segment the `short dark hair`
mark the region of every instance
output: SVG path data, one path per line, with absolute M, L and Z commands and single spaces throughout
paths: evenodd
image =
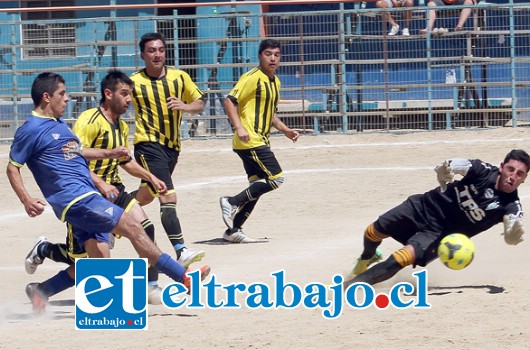
M 105 92 L 104 94 L 105 88 L 115 92 L 118 84 L 126 84 L 132 87 L 134 84 L 132 80 L 124 73 L 122 71 L 115 69 L 111 69 L 103 79 L 100 84 L 101 88 L 101 97 L 100 102 L 101 104 L 105 102 Z
M 528 153 L 523 150 L 519 149 L 512 149 L 506 156 L 503 162 L 503 164 L 505 164 L 511 160 L 513 159 L 514 160 L 519 161 L 526 165 L 527 169 L 527 174 L 530 169 L 530 157 Z
M 47 72 L 43 72 L 36 77 L 32 84 L 31 92 L 31 96 L 35 107 L 39 106 L 42 100 L 42 97 L 45 92 L 51 95 L 58 89 L 58 85 L 61 83 L 65 84 L 64 78 L 60 75 L 55 73 Z
M 260 42 L 258 53 L 260 54 L 265 50 L 269 48 L 280 48 L 281 50 L 281 45 L 279 41 L 274 39 L 266 39 Z
M 166 43 L 165 38 L 162 34 L 154 32 L 152 33 L 147 33 L 143 35 L 142 36 L 139 45 L 140 52 L 144 52 L 145 44 L 148 42 L 157 40 L 161 40 L 164 44 L 165 47 Z

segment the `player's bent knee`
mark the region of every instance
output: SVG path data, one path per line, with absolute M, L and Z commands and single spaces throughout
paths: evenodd
M 144 206 L 149 204 L 154 201 L 154 196 L 152 196 L 148 188 L 146 187 L 142 187 L 141 189 L 136 192 L 135 198 L 141 206 Z
M 143 228 L 141 224 L 136 220 L 134 218 L 130 213 L 124 212 L 121 217 L 117 225 L 113 231 L 115 234 L 119 234 L 129 239 L 133 239 L 135 235 L 145 233 Z
M 270 180 L 270 182 L 272 186 L 274 189 L 278 188 L 283 184 L 285 179 L 284 176 L 280 176 L 282 177 L 275 178 L 274 180 Z

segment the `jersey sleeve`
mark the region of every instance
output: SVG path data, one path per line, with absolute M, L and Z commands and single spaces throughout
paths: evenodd
M 187 103 L 190 103 L 200 99 L 206 98 L 204 94 L 192 80 L 190 76 L 186 72 L 182 72 L 182 76 L 184 83 L 184 85 L 186 88 L 184 92 L 182 100 Z
M 245 88 L 247 84 L 248 80 L 248 75 L 244 74 L 246 75 L 241 76 L 239 80 L 233 88 L 228 95 L 228 96 L 232 102 L 236 105 L 238 105 L 240 100 L 244 100 L 250 93 L 252 93 L 251 89 Z
M 9 162 L 14 165 L 20 168 L 25 164 L 33 152 L 34 147 L 36 140 L 33 134 L 29 129 L 28 124 L 24 124 L 16 131 L 13 142 L 10 149 L 9 158 Z
M 472 163 L 470 160 L 462 158 L 450 158 L 452 159 L 448 159 L 448 163 L 454 173 L 457 174 L 465 176 L 468 172 L 471 167 L 472 167 Z
M 74 123 L 73 131 L 80 140 L 83 147 L 93 147 L 94 140 L 96 140 L 100 132 L 100 128 L 98 123 L 93 123 L 87 124 L 87 118 L 82 115 L 79 116 L 79 117 L 75 124 Z
M 507 205 L 505 215 L 509 215 L 510 217 L 520 219 L 522 220 L 524 215 L 523 210 L 521 204 L 519 200 L 516 200 Z

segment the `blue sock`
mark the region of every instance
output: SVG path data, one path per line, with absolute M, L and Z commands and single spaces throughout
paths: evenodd
M 63 270 L 51 278 L 45 281 L 40 284 L 39 289 L 48 297 L 52 296 L 75 285 L 75 281 L 71 278 L 65 270 Z
M 174 246 L 175 251 L 177 251 L 181 249 L 185 248 L 185 244 L 181 243 L 179 243 L 175 245 Z
M 184 274 L 185 274 L 186 270 L 183 266 L 179 264 L 174 260 L 167 254 L 163 253 L 158 260 L 155 265 L 159 270 L 161 272 L 165 274 L 175 281 L 182 283 Z

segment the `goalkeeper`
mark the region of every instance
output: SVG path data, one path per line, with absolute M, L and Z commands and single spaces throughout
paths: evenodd
M 503 162 L 497 167 L 477 159 L 471 160 L 456 158 L 447 160 L 434 168 L 440 186 L 428 192 L 411 196 L 401 204 L 380 216 L 376 221 L 368 226 L 364 234 L 364 248 L 353 269 L 351 278 L 343 284 L 345 288 L 353 283 L 364 282 L 372 285 L 389 279 L 406 266 L 411 265 L 425 266 L 437 257 L 437 248 L 441 239 L 448 234 L 457 232 L 472 237 L 502 222 L 504 229 L 502 233 L 507 244 L 515 245 L 521 242 L 524 231 L 521 222 L 523 214 L 517 191 L 518 187 L 525 181 L 530 167 L 530 157 L 524 150 L 512 150 L 506 156 Z M 405 246 L 396 251 L 384 261 L 368 269 L 369 265 L 382 260 L 382 255 L 379 246 L 386 237 L 391 237 Z M 462 175 L 459 180 L 455 180 L 455 175 Z

